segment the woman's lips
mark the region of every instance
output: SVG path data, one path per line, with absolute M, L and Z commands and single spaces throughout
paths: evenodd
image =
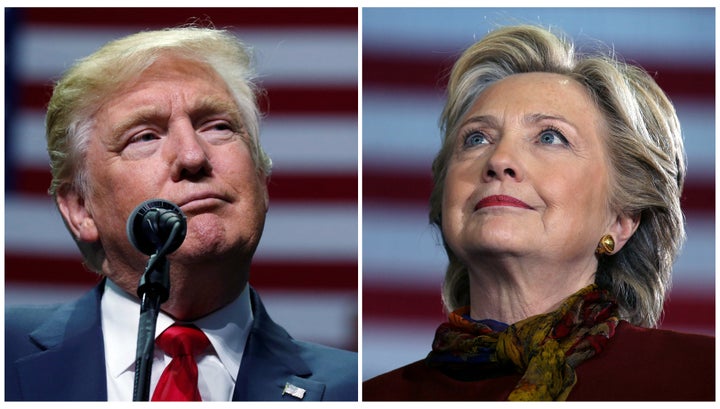
M 520 200 L 510 196 L 502 195 L 493 195 L 484 198 L 477 203 L 475 207 L 475 210 L 488 207 L 497 206 L 505 206 L 522 208 L 527 209 L 533 209 L 532 207 Z

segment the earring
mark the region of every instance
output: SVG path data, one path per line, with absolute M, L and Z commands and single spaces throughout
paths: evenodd
M 611 254 L 614 250 L 615 244 L 614 240 L 612 236 L 607 234 L 601 238 L 596 250 L 596 254 L 600 255 Z

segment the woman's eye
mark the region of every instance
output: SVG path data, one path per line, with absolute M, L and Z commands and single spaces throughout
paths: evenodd
M 486 136 L 482 133 L 475 131 L 465 137 L 464 144 L 465 147 L 470 147 L 474 146 L 488 143 Z
M 540 133 L 539 138 L 540 143 L 549 145 L 556 144 L 560 144 L 567 145 L 568 143 L 567 139 L 562 135 L 559 131 L 551 129 L 547 129 Z

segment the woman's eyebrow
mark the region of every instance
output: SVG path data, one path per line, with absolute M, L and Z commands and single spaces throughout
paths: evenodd
M 577 127 L 574 123 L 563 116 L 558 114 L 532 113 L 524 116 L 521 123 L 528 124 L 536 124 L 543 121 L 558 121 L 563 122 L 577 131 Z M 461 123 L 461 128 L 474 123 L 487 125 L 492 128 L 498 128 L 501 126 L 498 118 L 492 115 L 476 115 L 468 118 Z
M 484 124 L 488 126 L 493 128 L 497 128 L 500 126 L 499 121 L 495 116 L 489 115 L 477 115 L 470 117 L 463 121 L 460 127 L 464 127 L 470 124 Z
M 577 133 L 577 127 L 574 123 L 563 116 L 558 114 L 551 114 L 536 113 L 532 114 L 528 114 L 523 118 L 523 122 L 527 124 L 537 124 L 537 123 L 550 120 L 551 121 L 559 121 L 564 123 L 573 128 Z

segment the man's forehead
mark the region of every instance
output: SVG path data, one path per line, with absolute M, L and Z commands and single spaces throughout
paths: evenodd
M 169 108 L 169 104 L 179 102 L 188 109 L 206 111 L 226 112 L 230 113 L 237 112 L 239 108 L 234 97 L 222 79 L 212 70 L 199 67 L 195 64 L 202 71 L 185 70 L 187 66 L 175 65 L 168 67 L 157 66 L 157 62 L 142 73 L 134 80 L 118 87 L 112 92 L 108 93 L 105 105 L 111 110 L 119 108 L 132 111 L 145 111 L 153 109 L 161 111 L 165 108 Z

